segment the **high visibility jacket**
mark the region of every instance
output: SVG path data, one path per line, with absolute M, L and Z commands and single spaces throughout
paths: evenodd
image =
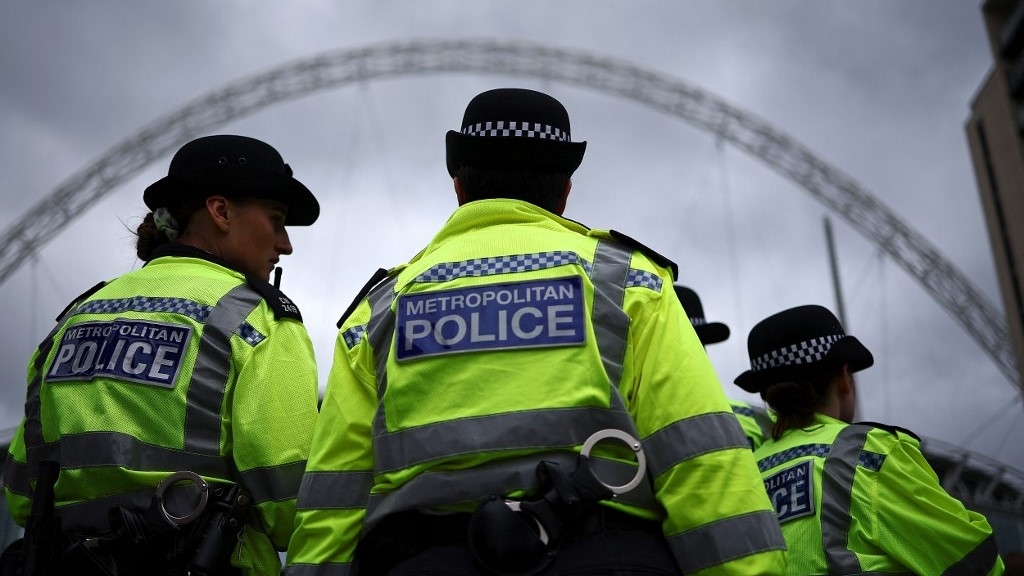
M 848 424 L 818 413 L 812 426 L 804 429 L 786 431 L 779 440 L 767 440 L 755 453 L 764 482 L 776 509 L 789 550 L 789 575 L 905 574 L 934 575 L 968 575 L 1003 574 L 1004 566 L 998 555 L 991 527 L 983 515 L 969 510 L 942 488 L 936 474 L 922 455 L 918 438 L 900 429 L 873 424 Z
M 299 498 L 296 531 L 289 547 L 286 575 L 348 574 L 360 535 L 391 513 L 407 510 L 471 511 L 490 494 L 524 495 L 537 487 L 536 466 L 541 459 L 555 461 L 571 472 L 585 440 L 599 430 L 615 427 L 643 441 L 649 481 L 607 505 L 636 516 L 661 521 L 669 544 L 684 572 L 700 574 L 775 574 L 784 571 L 784 544 L 750 451 L 704 351 L 672 289 L 672 272 L 606 232 L 593 231 L 525 202 L 497 199 L 471 202 L 460 207 L 422 252 L 367 294 L 340 327 L 333 364 Z M 625 485 L 637 470 L 632 453 L 611 442 L 598 444 L 593 454 L 598 476 L 615 485 Z
M 97 533 L 107 529 L 106 510 L 113 505 L 147 509 L 157 484 L 174 471 L 193 470 L 211 483 L 239 482 L 255 503 L 239 549 L 232 553 L 232 562 L 247 574 L 278 574 L 281 566 L 277 550 L 284 550 L 293 529 L 295 502 L 317 414 L 317 377 L 311 343 L 296 307 L 283 294 L 259 279 L 247 281 L 245 276 L 198 249 L 168 246 L 144 267 L 121 276 L 71 306 L 29 362 L 26 416 L 12 441 L 4 473 L 4 486 L 14 520 L 23 526 L 30 511 L 32 487 L 39 461 L 55 460 L 62 466 L 54 496 L 64 530 Z
M 764 409 L 750 404 L 744 401 L 730 398 L 729 403 L 752 449 L 756 449 L 767 439 L 771 437 L 772 420 L 770 414 Z

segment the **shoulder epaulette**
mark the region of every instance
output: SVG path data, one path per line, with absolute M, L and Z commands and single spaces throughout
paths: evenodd
M 885 430 L 895 435 L 899 433 L 903 433 L 910 436 L 919 442 L 921 441 L 920 437 L 908 429 L 893 425 L 869 421 L 862 421 L 855 424 L 866 425 Z
M 58 323 L 71 309 L 106 285 L 107 281 L 101 281 L 73 299 L 58 315 L 55 319 Z
M 296 304 L 282 292 L 271 284 L 264 280 L 248 274 L 246 276 L 248 284 L 258 293 L 262 296 L 275 315 L 275 319 L 279 320 L 283 318 L 292 319 L 302 322 L 302 316 Z
M 678 279 L 678 267 L 676 263 L 645 245 L 636 240 L 631 237 L 614 230 L 609 230 L 610 235 L 617 240 L 630 247 L 641 252 L 657 264 L 670 270 L 674 281 Z
M 360 303 L 373 288 L 383 280 L 388 277 L 389 271 L 383 268 L 379 268 L 364 285 L 337 322 L 337 327 L 340 329 L 345 320 L 353 313 Z

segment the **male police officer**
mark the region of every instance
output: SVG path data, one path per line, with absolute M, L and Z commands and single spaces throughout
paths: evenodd
M 477 565 L 492 574 L 601 573 L 615 569 L 656 573 L 774 574 L 784 569 L 784 544 L 746 443 L 696 336 L 671 288 L 675 265 L 620 234 L 592 230 L 560 216 L 586 144 L 571 141 L 566 110 L 551 96 L 525 89 L 495 89 L 476 96 L 466 109 L 461 131 L 447 133 L 447 162 L 460 206 L 427 247 L 409 263 L 391 270 L 342 318 L 333 366 L 299 500 L 296 531 L 289 548 L 287 574 L 477 574 Z
M 719 322 L 708 322 L 705 317 L 701 300 L 695 291 L 688 287 L 676 284 L 674 289 L 702 345 L 706 346 L 727 340 L 730 334 L 730 329 L 726 324 Z M 737 418 L 752 449 L 756 449 L 763 441 L 771 435 L 771 419 L 767 411 L 742 400 L 729 398 L 730 405 Z

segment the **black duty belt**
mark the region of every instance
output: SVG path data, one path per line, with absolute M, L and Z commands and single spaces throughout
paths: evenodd
M 660 534 L 660 524 L 642 520 L 597 504 L 630 491 L 640 484 L 646 472 L 646 463 L 641 443 L 623 430 L 609 429 L 596 432 L 584 442 L 574 471 L 563 470 L 557 462 L 541 460 L 537 466 L 538 485 L 534 495 L 525 499 L 510 499 L 494 494 L 483 500 L 472 514 L 432 515 L 414 511 L 391 515 L 376 526 L 360 541 L 356 554 L 357 570 L 361 576 L 387 573 L 395 565 L 429 548 L 467 543 L 481 572 L 498 576 L 531 576 L 544 570 L 555 558 L 561 545 L 571 539 L 608 530 L 638 530 Z M 618 440 L 625 443 L 637 456 L 637 473 L 631 481 L 621 486 L 609 485 L 595 476 L 589 457 L 592 449 L 599 442 L 607 439 Z
M 384 519 L 361 540 L 359 545 L 360 575 L 384 573 L 396 564 L 413 557 L 430 548 L 467 544 L 471 513 L 433 514 L 411 511 L 390 515 Z M 566 528 L 563 538 L 567 541 L 618 531 L 639 531 L 662 537 L 661 523 L 633 516 L 606 506 L 597 506 Z M 375 568 L 384 557 L 390 559 L 388 567 Z

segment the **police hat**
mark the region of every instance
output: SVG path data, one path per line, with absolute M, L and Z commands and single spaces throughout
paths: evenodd
M 730 329 L 726 324 L 718 322 L 706 322 L 701 302 L 696 292 L 686 286 L 674 285 L 673 287 L 700 340 L 703 345 L 718 343 L 727 340 L 730 334 Z
M 738 376 L 733 382 L 748 392 L 759 393 L 772 384 L 796 379 L 820 377 L 837 370 L 844 364 L 848 364 L 852 373 L 873 366 L 873 355 L 854 337 L 846 334 L 837 318 L 826 308 L 814 305 L 806 305 L 785 310 L 763 320 L 754 326 L 748 337 L 748 351 L 751 368 Z
M 571 142 L 568 113 L 560 102 L 547 94 L 527 89 L 502 88 L 483 92 L 472 99 L 465 110 L 461 131 L 448 131 L 446 139 L 448 173 L 454 177 L 460 165 L 516 169 L 563 171 L 571 175 L 580 166 L 587 142 Z
M 318 201 L 306 187 L 292 176 L 292 170 L 273 147 L 257 139 L 232 135 L 213 135 L 192 140 L 181 147 L 172 158 L 167 176 L 150 185 L 144 192 L 144 202 L 151 210 L 179 205 L 183 202 L 216 194 L 237 198 L 260 198 L 280 201 L 288 207 L 286 225 L 310 225 L 318 219 L 320 209 Z

